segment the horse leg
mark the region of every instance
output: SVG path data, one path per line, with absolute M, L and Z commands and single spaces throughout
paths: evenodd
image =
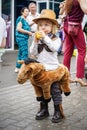
M 41 87 L 33 85 L 34 87 L 35 93 L 37 98 L 38 97 L 39 98 L 43 96 L 43 92 Z
M 48 86 L 43 86 L 42 91 L 43 89 L 43 93 L 44 99 L 49 100 L 51 98 L 50 91 L 50 85 L 46 85 Z

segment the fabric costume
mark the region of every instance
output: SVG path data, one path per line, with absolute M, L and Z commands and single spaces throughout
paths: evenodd
M 47 34 L 49 35 L 46 35 L 44 39 L 39 41 L 40 42 L 36 43 L 33 42 L 30 48 L 30 54 L 37 55 L 37 61 L 41 62 L 44 66 L 45 66 L 46 70 L 53 70 L 57 68 L 58 68 L 59 64 L 58 58 L 57 56 L 57 52 L 58 48 L 60 48 L 61 44 L 61 42 L 60 38 L 55 38 L 57 39 L 53 40 L 50 38 L 54 35 L 50 34 Z M 54 102 L 55 105 L 61 104 L 62 103 L 62 99 L 61 92 L 58 86 L 58 82 L 56 82 L 52 84 L 51 87 L 51 92 L 52 98 Z M 39 46 L 43 46 L 43 48 L 41 47 Z M 46 45 L 43 45 L 44 44 Z
M 28 58 L 28 40 L 29 36 L 30 35 L 19 32 L 16 30 L 16 41 L 19 49 L 18 53 L 17 60 L 24 60 Z M 25 30 L 30 31 L 30 27 L 27 21 L 21 16 L 19 16 L 16 22 L 16 27 L 18 23 L 21 22 L 22 24 L 22 28 Z M 20 65 L 17 61 L 16 63 L 16 67 L 19 68 L 21 67 L 21 63 Z
M 84 67 L 85 63 L 84 60 L 86 53 L 86 45 L 84 36 L 81 24 L 80 27 L 78 36 L 75 37 L 75 36 L 68 35 L 68 21 L 73 22 L 77 22 L 81 23 L 83 19 L 84 14 L 80 7 L 80 6 L 77 0 L 73 0 L 73 3 L 72 10 L 66 18 L 64 22 L 65 39 L 65 44 L 64 42 L 65 46 L 64 55 L 63 64 L 68 67 L 69 71 L 70 69 L 70 63 L 74 48 L 75 45 L 78 51 L 77 62 L 76 69 L 77 73 L 76 71 L 76 77 L 79 78 L 83 78 L 84 76 Z

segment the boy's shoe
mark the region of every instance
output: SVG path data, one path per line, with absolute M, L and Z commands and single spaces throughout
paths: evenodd
M 19 68 L 15 68 L 15 73 L 18 73 L 19 72 Z

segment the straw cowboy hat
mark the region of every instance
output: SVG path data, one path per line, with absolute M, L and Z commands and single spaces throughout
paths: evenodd
M 43 9 L 41 12 L 40 16 L 37 18 L 33 19 L 33 21 L 37 24 L 39 20 L 46 19 L 50 20 L 52 23 L 58 26 L 58 23 L 56 19 L 56 15 L 53 10 L 47 9 Z

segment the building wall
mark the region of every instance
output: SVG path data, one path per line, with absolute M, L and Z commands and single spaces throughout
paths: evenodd
M 15 23 L 17 18 L 20 14 L 20 11 L 23 6 L 28 6 L 28 4 L 32 1 L 30 0 L 0 0 L 0 15 L 5 19 L 7 27 L 7 33 L 6 48 L 8 50 L 14 50 L 16 48 L 15 35 L 14 36 L 15 28 Z M 62 0 L 31 0 L 37 3 L 37 12 L 39 12 L 40 13 L 43 8 L 46 8 L 54 10 L 58 18 L 59 6 L 59 2 L 64 1 Z

